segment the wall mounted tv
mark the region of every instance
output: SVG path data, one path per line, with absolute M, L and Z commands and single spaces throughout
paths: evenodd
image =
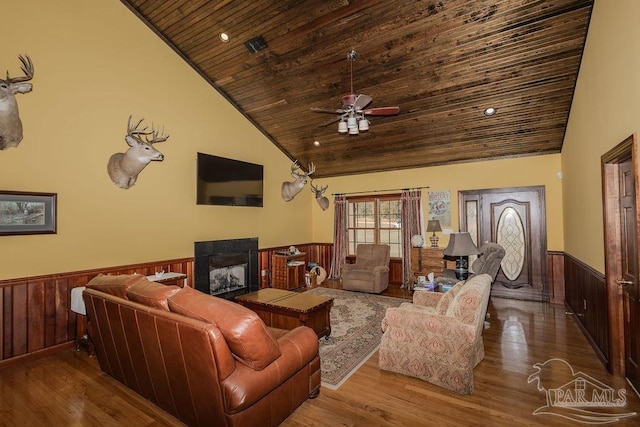
M 251 206 L 258 207 L 263 207 L 263 165 L 250 163 L 197 152 L 197 205 Z

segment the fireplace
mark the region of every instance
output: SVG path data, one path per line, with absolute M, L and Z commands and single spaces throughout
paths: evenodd
M 258 238 L 244 238 L 240 239 L 195 242 L 194 247 L 195 256 L 194 269 L 195 289 L 214 296 L 232 300 L 237 296 L 247 293 L 257 291 L 259 286 L 258 275 Z

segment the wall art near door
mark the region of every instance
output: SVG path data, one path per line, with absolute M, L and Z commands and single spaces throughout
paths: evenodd
M 55 234 L 57 226 L 56 216 L 57 204 L 57 193 L 51 193 L 19 192 L 11 191 L 0 191 L 0 235 Z
M 439 220 L 442 227 L 451 227 L 451 212 L 450 191 L 429 191 L 428 196 L 429 218 L 433 220 Z

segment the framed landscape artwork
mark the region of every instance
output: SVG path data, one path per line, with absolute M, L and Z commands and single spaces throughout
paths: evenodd
M 12 191 L 0 191 L 0 236 L 7 235 L 48 234 L 56 234 L 56 225 L 57 193 L 51 193 L 19 192 Z

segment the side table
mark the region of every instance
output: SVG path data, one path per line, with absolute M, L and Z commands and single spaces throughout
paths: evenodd
M 76 332 L 75 341 L 76 351 L 80 351 L 80 347 L 86 347 L 89 358 L 93 355 L 94 347 L 88 332 L 88 323 L 86 313 L 86 308 L 82 297 L 82 293 L 87 288 L 83 286 L 81 287 L 72 288 L 71 293 L 71 309 L 76 315 Z
M 160 275 L 156 274 L 145 276 L 150 281 L 152 281 L 166 285 L 175 285 L 181 287 L 186 286 L 187 275 L 183 273 L 165 272 Z

